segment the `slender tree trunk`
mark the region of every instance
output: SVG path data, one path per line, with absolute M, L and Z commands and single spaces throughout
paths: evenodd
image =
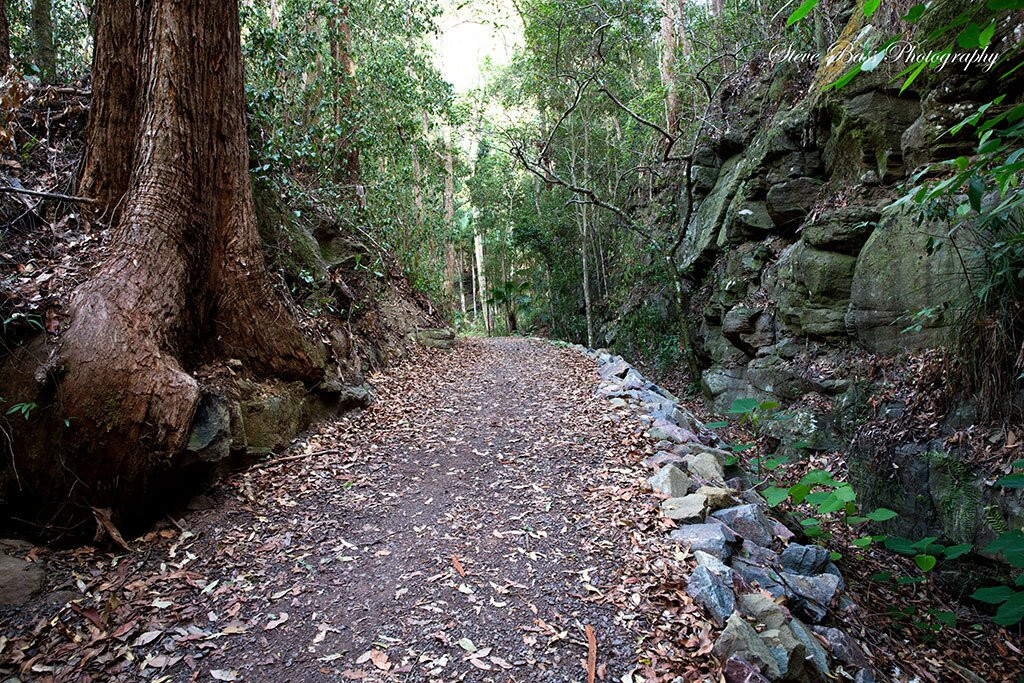
M 54 44 L 51 11 L 51 0 L 32 0 L 31 17 L 31 30 L 33 42 L 33 57 L 36 65 L 40 71 L 40 78 L 43 83 L 54 83 L 56 76 L 56 52 Z
M 449 236 L 446 241 L 445 248 L 446 264 L 445 279 L 446 303 L 454 309 L 454 294 L 456 271 L 456 248 L 454 235 L 455 231 L 454 174 L 454 162 L 452 150 L 450 128 L 444 127 L 445 165 L 444 200 L 444 216 L 446 231 Z
M 458 280 L 461 310 L 462 315 L 464 320 L 467 314 L 467 307 L 465 287 L 465 270 L 464 255 L 461 247 L 458 251 Z
M 474 322 L 479 321 L 479 312 L 477 286 L 477 274 L 475 244 L 475 236 L 474 239 L 474 249 L 471 255 L 471 269 L 470 278 L 471 282 Z
M 337 94 L 334 100 L 334 121 L 339 130 L 345 130 L 345 115 L 351 112 L 357 84 L 356 77 L 356 67 L 351 55 L 352 51 L 352 42 L 348 6 L 338 7 L 331 21 L 332 26 L 330 42 Z M 359 149 L 355 143 L 356 129 L 351 129 L 346 136 L 337 134 L 334 141 L 335 173 L 336 180 L 345 187 L 346 193 L 360 210 L 365 208 L 365 191 L 361 182 Z
M 64 452 L 64 466 L 87 486 L 91 504 L 122 505 L 145 498 L 186 445 L 203 391 L 189 369 L 218 357 L 240 358 L 254 374 L 315 382 L 323 375 L 324 350 L 306 339 L 270 283 L 256 227 L 249 177 L 238 10 L 234 0 L 153 0 L 143 5 L 136 25 L 122 2 L 100 0 L 97 7 L 97 57 L 94 67 L 93 117 L 89 129 L 86 175 L 94 168 L 93 196 L 104 201 L 123 196 L 123 208 L 113 230 L 108 257 L 72 297 L 70 326 L 63 335 L 56 364 L 61 372 L 59 390 L 63 411 L 76 427 L 75 452 Z M 131 147 L 129 177 L 117 166 L 126 159 L 125 146 Z M 116 121 L 135 122 L 128 129 L 109 130 Z M 105 51 L 116 48 L 124 64 Z
M 487 302 L 487 285 L 486 270 L 484 264 L 484 243 L 483 236 L 478 232 L 474 231 L 474 243 L 477 265 L 477 269 L 478 289 L 482 313 L 487 334 L 491 334 L 493 325 L 491 311 L 491 307 Z
M 676 32 L 676 26 L 677 0 L 663 0 L 663 13 L 661 19 L 662 54 L 660 66 L 662 84 L 665 89 L 666 97 L 666 119 L 667 129 L 670 133 L 674 133 L 678 127 L 680 108 L 676 70 L 676 53 L 677 49 Z
M 594 348 L 594 341 L 593 320 L 588 261 L 587 253 L 588 229 L 587 205 L 580 204 L 580 214 L 581 245 L 582 263 L 582 284 L 584 300 L 586 324 L 587 342 L 588 347 Z
M 6 4 L 7 0 L 0 0 L 0 75 L 5 74 L 11 64 L 10 41 L 10 32 L 6 9 Z

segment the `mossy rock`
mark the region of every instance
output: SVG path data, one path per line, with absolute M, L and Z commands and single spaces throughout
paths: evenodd
M 945 225 L 925 218 L 917 207 L 909 207 L 887 214 L 873 232 L 857 258 L 850 294 L 850 309 L 846 319 L 861 345 L 870 351 L 884 353 L 941 346 L 949 340 L 951 323 L 970 297 L 967 273 L 978 267 L 979 253 L 968 243 L 960 243 L 958 249 L 936 237 L 948 233 Z M 968 231 L 960 231 L 965 240 Z
M 845 317 L 857 259 L 849 255 L 812 248 L 801 240 L 785 250 L 778 260 L 769 279 L 769 290 L 776 300 L 779 319 L 795 333 L 823 339 L 846 337 Z

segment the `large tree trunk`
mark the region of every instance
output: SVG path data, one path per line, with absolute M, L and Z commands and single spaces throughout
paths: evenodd
M 10 65 L 10 45 L 9 41 L 10 33 L 9 25 L 6 10 L 6 0 L 0 0 L 0 75 L 5 74 Z
M 140 108 L 138 97 L 142 36 L 142 23 L 137 3 L 102 0 L 95 4 L 93 16 L 95 28 L 92 73 L 92 96 L 79 184 L 80 193 L 97 199 L 107 214 L 103 219 L 112 222 L 119 216 L 134 166 L 135 146 L 132 141 L 136 133 Z
M 98 3 L 93 118 L 90 124 L 82 187 L 103 201 L 120 201 L 123 206 L 111 237 L 109 257 L 72 298 L 70 324 L 59 347 L 60 397 L 65 415 L 73 420 L 77 450 L 66 462 L 91 490 L 85 496 L 94 504 L 123 503 L 146 493 L 153 480 L 185 446 L 202 391 L 189 369 L 215 357 L 239 358 L 256 374 L 314 381 L 322 375 L 323 349 L 308 342 L 272 288 L 257 234 L 249 178 L 237 3 L 223 0 L 151 0 L 134 16 L 128 3 L 102 0 Z M 130 178 L 122 166 L 127 158 Z
M 33 40 L 34 60 L 40 71 L 40 80 L 44 83 L 53 83 L 56 77 L 56 53 L 53 36 L 51 12 L 51 0 L 32 0 L 31 19 L 31 31 Z

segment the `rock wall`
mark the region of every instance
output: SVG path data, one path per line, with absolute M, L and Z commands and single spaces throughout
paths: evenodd
M 693 310 L 698 349 L 706 368 L 701 379 L 702 389 L 717 412 L 725 412 L 736 398 L 755 397 L 791 407 L 792 422 L 773 426 L 783 449 L 797 440 L 823 450 L 850 446 L 851 432 L 837 428 L 877 387 L 877 358 L 949 346 L 956 318 L 970 295 L 969 283 L 981 267 L 976 243 L 963 230 L 950 238 L 948 225 L 914 206 L 891 207 L 915 169 L 975 151 L 973 134 L 950 135 L 948 129 L 997 92 L 1024 91 L 1019 73 L 1016 83 L 994 83 L 995 71 L 925 73 L 912 89 L 899 93 L 901 63 L 887 59 L 875 72 L 863 73 L 839 91 L 821 88 L 830 81 L 826 66 L 811 76 L 790 66 L 762 64 L 763 72 L 723 101 L 728 128 L 694 155 L 692 212 L 687 212 L 685 189 L 675 200 L 680 216 L 693 215 L 689 224 L 674 227 L 685 232 L 684 263 L 699 284 Z M 949 520 L 973 515 L 980 520 L 996 496 L 1014 521 L 1021 521 L 1020 496 L 999 497 L 980 490 L 979 477 L 966 463 L 967 508 L 952 514 L 933 461 L 965 460 L 957 448 L 934 440 L 963 426 L 963 412 L 954 405 L 931 437 L 909 437 L 887 461 L 892 441 L 863 440 L 851 450 L 851 472 L 871 501 L 893 507 L 922 496 L 894 526 L 977 542 L 991 534 L 982 523 L 969 532 Z M 854 11 L 845 35 L 861 41 L 870 31 L 861 12 Z M 785 97 L 809 80 L 811 84 L 803 96 Z M 1001 38 L 1020 42 L 1016 34 Z

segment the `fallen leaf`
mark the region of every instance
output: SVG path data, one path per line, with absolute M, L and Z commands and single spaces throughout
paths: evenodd
M 271 630 L 276 628 L 287 621 L 288 621 L 289 617 L 286 612 L 281 612 L 277 618 L 273 619 L 267 623 L 264 627 L 265 630 Z

